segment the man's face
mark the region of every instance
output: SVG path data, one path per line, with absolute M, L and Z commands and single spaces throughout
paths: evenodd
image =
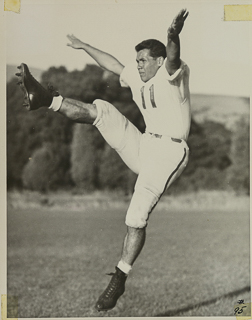
M 142 81 L 146 82 L 152 78 L 153 77 L 154 77 L 157 71 L 162 64 L 162 62 L 160 65 L 160 58 L 154 58 L 149 55 L 150 50 L 148 49 L 144 49 L 137 52 L 136 62 L 137 60 L 137 67 Z

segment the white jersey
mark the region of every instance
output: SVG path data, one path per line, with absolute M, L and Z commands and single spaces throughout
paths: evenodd
M 155 76 L 146 82 L 142 81 L 137 69 L 136 63 L 127 65 L 123 70 L 120 76 L 120 82 L 122 87 L 130 87 L 133 97 L 133 99 L 139 108 L 144 118 L 146 126 L 146 131 L 151 133 L 170 136 L 171 137 L 187 140 L 189 134 L 191 119 L 190 94 L 189 89 L 189 67 L 182 61 L 179 69 L 171 76 L 167 72 L 164 61 L 163 65 L 158 70 Z

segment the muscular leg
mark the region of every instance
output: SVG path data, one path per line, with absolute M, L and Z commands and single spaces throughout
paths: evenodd
M 127 233 L 125 237 L 123 247 L 121 260 L 128 264 L 128 265 L 132 266 L 136 259 L 140 253 L 144 245 L 146 236 L 146 228 L 135 228 L 127 226 Z
M 76 122 L 80 123 L 93 124 L 97 116 L 97 110 L 96 105 L 92 104 L 88 104 L 83 102 L 68 98 L 64 98 L 62 102 L 61 106 L 58 112 L 73 121 Z

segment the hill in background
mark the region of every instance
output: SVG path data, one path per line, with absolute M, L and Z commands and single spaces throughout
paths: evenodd
M 233 124 L 242 117 L 249 118 L 250 106 L 250 99 L 245 97 L 226 96 L 218 95 L 196 94 L 192 94 L 191 97 L 192 108 L 194 120 L 199 123 L 203 123 L 206 121 L 211 121 L 221 123 L 228 129 L 232 130 Z

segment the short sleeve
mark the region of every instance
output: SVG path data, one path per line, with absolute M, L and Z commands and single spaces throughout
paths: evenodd
M 176 71 L 174 74 L 170 75 L 169 74 L 166 69 L 166 66 L 165 68 L 166 60 L 163 64 L 163 72 L 165 72 L 165 77 L 168 81 L 173 82 L 175 80 L 176 80 L 181 77 L 183 73 L 185 68 L 186 68 L 186 66 L 185 62 L 181 60 L 181 64 L 179 69 L 177 70 Z

